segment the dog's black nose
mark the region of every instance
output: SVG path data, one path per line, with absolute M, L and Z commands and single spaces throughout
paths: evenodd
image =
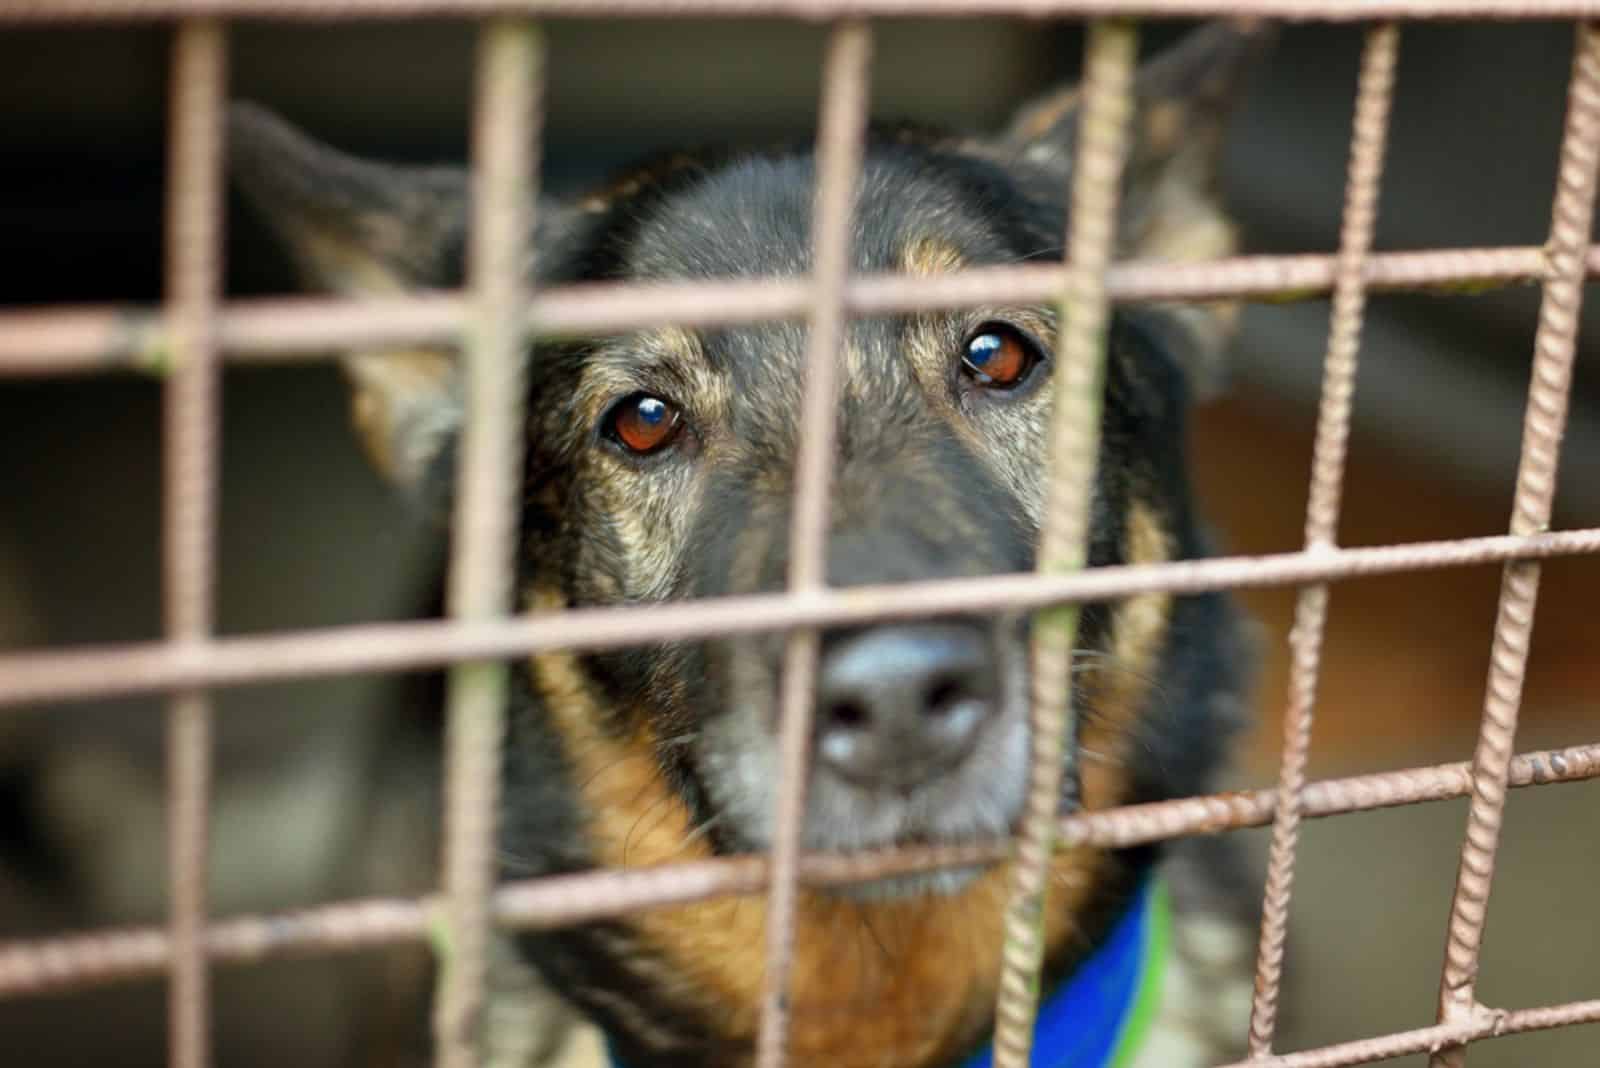
M 927 782 L 960 763 L 974 749 L 984 722 L 996 712 L 1000 684 L 990 642 L 979 628 L 957 624 L 926 624 L 877 628 L 831 640 L 824 649 L 819 671 L 816 722 L 816 759 L 842 777 L 863 786 L 908 788 Z

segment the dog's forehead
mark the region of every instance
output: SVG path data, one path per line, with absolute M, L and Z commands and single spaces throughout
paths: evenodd
M 622 277 L 651 281 L 778 277 L 807 273 L 811 266 L 811 218 L 816 172 L 810 154 L 736 157 L 656 196 L 634 213 L 630 235 L 618 250 Z M 864 158 L 851 227 L 852 270 L 857 273 L 894 272 L 928 274 L 974 264 L 1010 262 L 1042 251 L 1021 221 L 1032 210 L 1002 174 L 982 163 L 951 154 L 874 144 Z M 703 345 L 677 349 L 681 357 L 705 362 L 712 373 L 729 376 L 731 388 L 728 416 L 738 420 L 738 409 L 757 407 L 769 412 L 795 406 L 806 333 L 802 323 L 778 321 L 702 331 Z M 893 319 L 854 320 L 847 326 L 845 346 L 856 355 L 845 366 L 863 394 L 898 394 L 910 385 Z
M 623 252 L 624 274 L 632 278 L 655 280 L 790 276 L 808 271 L 811 265 L 811 218 L 815 179 L 814 159 L 808 154 L 736 158 L 661 197 L 639 222 L 630 247 Z M 904 270 L 914 250 L 934 240 L 965 262 L 994 262 L 1027 254 L 1000 206 L 999 175 L 983 173 L 978 181 L 979 164 L 956 157 L 882 147 L 869 151 L 862 168 L 852 226 L 852 267 L 859 272 Z

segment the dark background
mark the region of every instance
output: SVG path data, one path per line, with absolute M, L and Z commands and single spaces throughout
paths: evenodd
M 346 679 L 238 690 L 221 696 L 214 883 L 219 914 L 313 903 L 353 893 L 418 891 L 432 882 L 434 777 L 413 686 L 402 680 Z M 159 300 L 167 31 L 160 26 L 8 30 L 0 43 L 0 306 Z M 419 612 L 438 547 L 366 471 L 347 431 L 341 382 L 328 364 L 228 372 L 223 462 L 220 627 L 236 633 L 401 617 Z M 159 385 L 130 377 L 0 384 L 0 648 L 156 638 L 159 620 Z M 1522 287 L 1474 297 L 1374 297 L 1363 351 L 1344 538 L 1358 544 L 1502 532 L 1508 514 L 1538 292 Z M 1544 243 L 1573 35 L 1566 25 L 1418 25 L 1405 30 L 1378 244 L 1382 249 Z M 128 700 L 0 715 L 0 937 L 153 919 L 162 912 L 160 702 Z M 552 22 L 545 182 L 568 189 L 648 150 L 689 142 L 804 133 L 813 121 L 823 30 L 794 22 Z M 1463 804 L 1322 821 L 1307 830 L 1290 958 L 1302 978 L 1283 1049 L 1431 1023 Z M 1480 700 L 1497 577 L 1488 570 L 1354 582 L 1336 590 L 1313 770 L 1340 774 L 1467 757 Z M 465 155 L 474 28 L 461 22 L 343 25 L 240 24 L 232 34 L 232 94 L 260 100 L 345 149 L 412 161 L 457 160 Z M 1199 414 L 1194 447 L 1199 479 L 1226 546 L 1241 552 L 1298 548 L 1327 303 L 1248 308 L 1233 392 Z M 1251 252 L 1327 251 L 1335 247 L 1360 33 L 1351 29 L 1290 27 L 1239 118 L 1226 177 Z M 1599 995 L 1594 785 L 1514 795 L 1486 946 L 1482 997 L 1513 1007 Z M 422 969 L 418 952 L 219 971 L 218 1063 L 383 1063 L 403 1043 Z M 1000 123 L 1027 95 L 1075 73 L 1081 41 L 1074 25 L 959 21 L 882 23 L 873 78 L 875 114 L 982 128 Z M 1600 575 L 1594 560 L 1549 565 L 1522 735 L 1525 748 L 1596 740 L 1600 701 L 1593 602 Z M 37 1064 L 159 1064 L 164 1016 L 157 982 L 0 1005 L 0 1047 Z M 1600 370 L 1592 341 L 1583 345 L 1558 497 L 1558 526 L 1600 525 Z M 1292 591 L 1248 596 L 1264 630 L 1261 729 L 1245 748 L 1240 781 L 1270 781 L 1284 686 L 1283 640 Z M 236 205 L 228 217 L 230 293 L 283 292 L 284 262 Z M 1474 1065 L 1588 1062 L 1593 1030 L 1499 1040 L 1473 1050 Z M 1150 26 L 1146 46 L 1174 38 L 1181 26 Z

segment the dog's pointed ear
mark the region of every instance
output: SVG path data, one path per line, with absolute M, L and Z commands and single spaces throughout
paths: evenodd
M 459 284 L 468 215 L 468 176 L 464 169 L 449 167 L 401 167 L 360 159 L 319 143 L 263 107 L 238 102 L 230 109 L 228 135 L 230 176 L 246 200 L 284 245 L 307 289 L 353 296 L 382 296 Z M 422 491 L 461 420 L 454 357 L 450 351 L 418 348 L 347 352 L 342 362 L 352 387 L 353 420 L 371 459 L 386 476 L 408 491 Z
M 468 213 L 468 177 L 464 168 L 397 166 L 354 157 L 319 142 L 269 110 L 250 102 L 236 102 L 230 107 L 228 137 L 230 175 L 236 186 L 285 244 L 308 287 L 343 294 L 393 294 L 420 287 L 443 286 L 458 281 Z
M 1231 255 L 1237 248 L 1237 232 L 1218 191 L 1224 133 L 1249 76 L 1271 44 L 1273 28 L 1254 20 L 1207 23 L 1137 71 L 1119 229 L 1122 255 L 1159 260 L 1205 260 Z M 1023 107 L 997 141 L 1000 154 L 1015 165 L 1043 171 L 1065 189 L 1072 169 L 1081 97 L 1076 87 L 1055 91 Z M 1193 388 L 1202 395 L 1216 391 L 1223 376 L 1223 356 L 1232 336 L 1237 307 L 1234 303 L 1182 307 L 1176 311 L 1191 335 L 1195 350 L 1184 359 Z

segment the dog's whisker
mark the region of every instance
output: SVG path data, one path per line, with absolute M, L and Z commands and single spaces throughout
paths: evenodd
M 624 840 L 622 851 L 623 866 L 627 865 L 629 852 L 635 835 L 645 820 L 662 808 L 671 804 L 676 799 L 672 796 L 668 795 L 659 798 L 648 806 L 634 822 Z M 662 821 L 670 815 L 670 807 L 666 812 L 662 814 L 652 828 L 660 826 Z
M 1125 760 L 1086 746 L 1078 745 L 1077 752 L 1080 756 L 1089 758 L 1092 762 L 1111 767 L 1120 767 L 1125 766 Z
M 685 834 L 682 840 L 671 856 L 675 859 L 696 843 L 702 840 L 726 819 L 728 813 L 724 811 L 716 814 L 703 821 Z

